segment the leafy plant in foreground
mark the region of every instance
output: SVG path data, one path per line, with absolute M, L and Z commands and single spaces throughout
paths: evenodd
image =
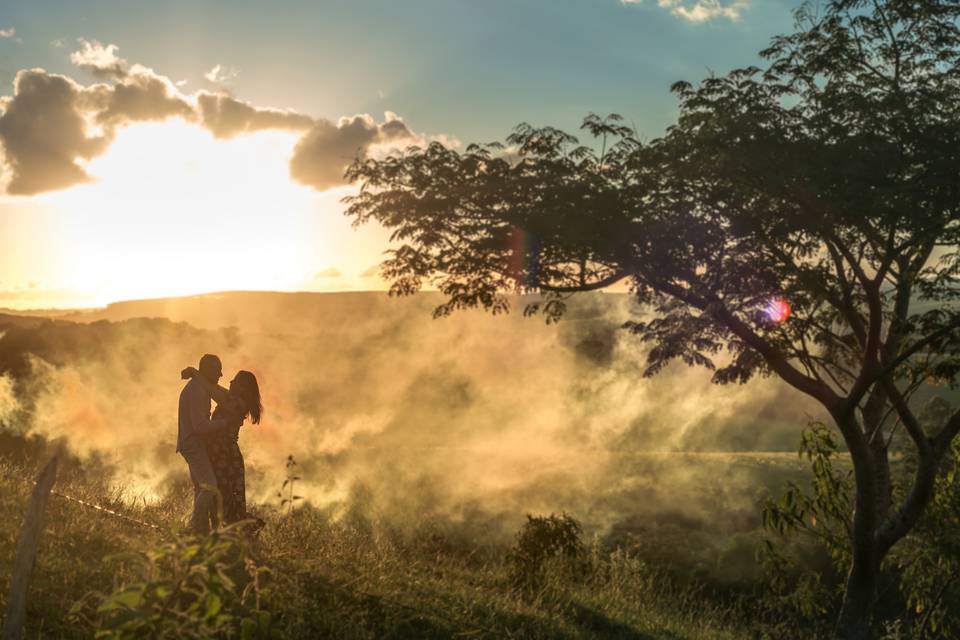
M 270 614 L 264 607 L 264 579 L 268 572 L 253 556 L 240 528 L 234 525 L 214 532 L 203 538 L 176 537 L 173 541 L 146 552 L 132 552 L 111 557 L 119 563 L 115 589 L 109 594 L 90 592 L 71 608 L 70 615 L 74 621 L 94 632 L 95 637 L 121 640 L 141 638 L 206 638 L 217 637 L 250 639 L 277 637 L 272 627 Z
M 786 542 L 804 538 L 815 543 L 829 554 L 835 577 L 848 571 L 851 559 L 844 541 L 851 524 L 849 514 L 853 485 L 852 470 L 837 464 L 838 448 L 830 432 L 824 425 L 815 423 L 803 435 L 800 453 L 811 462 L 813 481 L 808 491 L 791 481 L 780 499 L 766 501 L 763 510 L 763 524 L 766 531 L 780 538 L 779 544 L 767 538 L 758 552 L 768 570 L 769 582 L 764 606 L 782 623 L 789 626 L 820 620 L 840 602 L 839 582 L 824 581 L 818 571 L 801 567 L 798 558 L 788 552 Z M 914 638 L 919 640 L 960 636 L 960 621 L 953 612 L 960 610 L 960 509 L 960 446 L 955 441 L 945 459 L 929 508 L 915 528 L 886 560 L 882 569 L 888 578 L 885 600 L 889 606 L 884 621 L 891 638 Z M 915 472 L 916 462 L 908 453 L 902 458 L 894 476 L 899 492 Z M 935 409 L 943 404 L 935 401 L 929 405 Z

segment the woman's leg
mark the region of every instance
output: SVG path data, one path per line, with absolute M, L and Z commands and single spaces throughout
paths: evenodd
M 246 515 L 245 486 L 245 470 L 243 457 L 237 442 L 233 441 L 229 445 L 229 469 L 228 473 L 229 479 L 229 510 L 225 507 L 225 513 L 229 513 L 227 517 L 227 522 L 234 522 L 244 519 Z

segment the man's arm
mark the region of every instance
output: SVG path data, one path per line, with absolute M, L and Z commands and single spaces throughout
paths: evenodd
M 188 379 L 193 378 L 201 384 L 217 405 L 222 405 L 227 409 L 235 413 L 241 411 L 240 403 L 230 395 L 227 389 L 219 385 L 212 384 L 201 376 L 196 368 L 192 367 L 187 367 L 181 371 L 181 379 Z
M 193 428 L 196 433 L 209 433 L 214 432 L 235 424 L 236 419 L 232 417 L 225 417 L 211 420 L 209 410 L 209 399 L 204 390 L 200 385 L 192 385 L 188 399 L 190 415 Z

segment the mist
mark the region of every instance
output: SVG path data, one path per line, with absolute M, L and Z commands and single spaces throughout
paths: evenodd
M 474 310 L 435 320 L 430 315 L 440 298 L 431 294 L 391 300 L 383 294 L 278 294 L 240 293 L 116 304 L 101 310 L 69 315 L 0 382 L 0 420 L 21 431 L 61 442 L 76 456 L 109 460 L 116 484 L 149 501 L 186 478 L 186 466 L 175 450 L 179 371 L 208 351 L 222 357 L 225 385 L 237 370 L 250 369 L 259 379 L 265 412 L 262 424 L 242 427 L 240 443 L 246 462 L 249 504 L 277 503 L 288 454 L 298 462 L 296 494 L 340 517 L 355 516 L 401 523 L 436 518 L 457 522 L 480 520 L 505 537 L 527 513 L 570 512 L 594 530 L 611 534 L 632 520 L 675 514 L 705 522 L 756 517 L 763 461 L 746 456 L 727 456 L 724 452 L 795 451 L 801 430 L 817 410 L 777 380 L 761 379 L 739 386 L 712 386 L 707 371 L 674 364 L 652 379 L 643 379 L 644 347 L 619 325 L 640 313 L 626 295 L 600 294 L 577 298 L 560 324 L 546 325 L 542 317 L 524 318 L 519 300 L 510 314 L 495 317 Z M 0 340 L 0 353 L 10 351 L 23 336 L 11 329 Z

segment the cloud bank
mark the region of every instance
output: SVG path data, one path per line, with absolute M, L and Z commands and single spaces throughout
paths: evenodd
M 8 194 L 28 196 L 92 181 L 84 165 L 107 150 L 119 127 L 139 122 L 152 122 L 178 118 L 204 127 L 220 140 L 269 129 L 303 132 L 289 165 L 292 179 L 320 191 L 344 185 L 343 172 L 351 161 L 381 147 L 400 146 L 425 139 L 414 135 L 399 116 L 387 111 L 381 123 L 366 113 L 343 117 L 336 122 L 291 110 L 258 107 L 220 91 L 200 91 L 189 95 L 181 92 L 176 82 L 144 66 L 123 60 L 116 45 L 80 39 L 80 48 L 70 54 L 71 63 L 93 75 L 99 82 L 85 86 L 69 77 L 40 69 L 20 70 L 15 77 L 13 95 L 0 97 L 0 145 L 3 151 L 3 183 Z M 207 73 L 222 81 L 219 64 Z

